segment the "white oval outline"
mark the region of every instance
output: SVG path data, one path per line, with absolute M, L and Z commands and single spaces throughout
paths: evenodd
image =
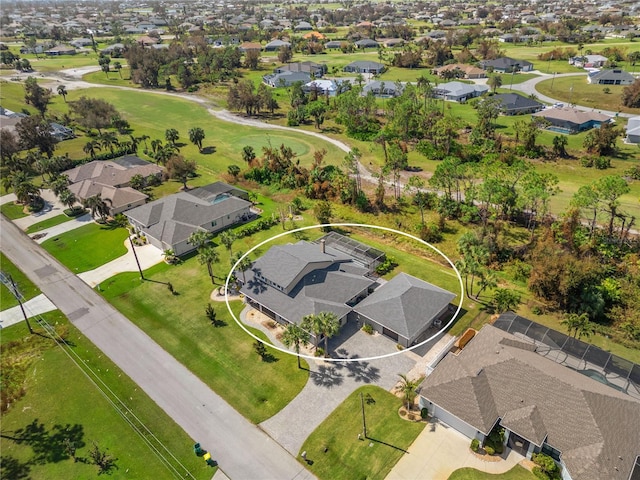
M 328 362 L 359 362 L 375 360 L 386 358 L 405 353 L 413 350 L 431 341 L 443 333 L 456 319 L 462 308 L 464 297 L 464 287 L 461 275 L 453 262 L 436 247 L 421 239 L 405 232 L 386 227 L 368 224 L 348 223 L 330 223 L 302 227 L 292 230 L 283 232 L 267 239 L 256 245 L 249 250 L 241 257 L 236 262 L 231 268 L 225 282 L 225 303 L 229 312 L 238 325 L 251 337 L 267 346 L 275 349 L 281 352 L 309 360 L 320 360 Z M 376 229 L 390 232 L 408 237 L 430 247 L 447 260 L 455 272 L 460 282 L 460 301 L 456 311 L 449 322 L 433 335 L 418 344 L 412 346 L 398 351 L 378 356 L 358 358 L 341 358 L 317 357 L 293 352 L 287 349 L 276 346 L 258 337 L 249 331 L 236 316 L 232 310 L 229 303 L 228 290 L 230 279 L 241 261 L 255 250 L 268 243 L 283 236 L 302 231 L 325 227 L 363 227 Z

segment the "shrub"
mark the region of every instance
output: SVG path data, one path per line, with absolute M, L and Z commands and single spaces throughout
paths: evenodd
M 373 327 L 369 324 L 367 324 L 365 323 L 362 328 L 362 330 L 366 333 L 370 335 L 374 333 L 374 331 Z
M 478 439 L 474 438 L 471 442 L 471 443 L 470 447 L 472 451 L 477 452 L 478 452 L 480 445 L 480 443 Z
M 381 276 L 392 271 L 397 265 L 397 264 L 393 258 L 394 257 L 387 256 L 383 262 L 379 265 L 376 268 L 376 273 Z
M 486 446 L 484 449 L 487 454 L 489 455 L 493 455 L 495 454 L 495 450 L 494 448 L 490 446 Z
M 422 419 L 427 419 L 428 415 L 428 409 L 425 407 L 421 409 L 420 414 Z
M 532 474 L 533 472 L 534 476 L 542 480 L 550 480 L 550 477 L 539 467 L 537 466 L 532 469 Z
M 318 357 L 323 357 L 325 354 L 324 349 L 320 347 L 318 347 L 315 353 L 315 356 Z

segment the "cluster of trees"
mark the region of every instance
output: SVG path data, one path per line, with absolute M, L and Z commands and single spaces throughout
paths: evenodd
M 631 108 L 640 108 L 640 79 L 636 79 L 633 84 L 628 86 L 624 87 L 621 97 L 621 101 L 624 106 Z

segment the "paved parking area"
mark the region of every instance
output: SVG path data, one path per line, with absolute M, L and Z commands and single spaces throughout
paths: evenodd
M 525 458 L 507 448 L 499 461 L 487 461 L 483 460 L 471 452 L 469 439 L 449 426 L 437 420 L 432 420 L 408 449 L 408 453 L 403 456 L 386 478 L 386 480 L 447 480 L 453 471 L 465 467 L 471 467 L 487 473 L 495 474 L 506 472 Z

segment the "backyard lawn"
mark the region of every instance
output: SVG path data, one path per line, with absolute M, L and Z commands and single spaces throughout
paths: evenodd
M 321 480 L 349 480 L 358 479 L 379 480 L 384 479 L 425 426 L 422 422 L 413 423 L 401 418 L 398 412 L 402 402 L 399 398 L 383 389 L 373 386 L 365 386 L 356 390 L 346 399 L 332 413 L 307 439 L 299 451 L 305 451 L 308 462 L 307 468 Z M 364 407 L 367 427 L 367 438 L 362 441 L 357 438 L 363 432 L 361 402 L 361 393 L 365 399 Z
M 115 259 L 125 254 L 127 250 L 124 244 L 129 232 L 124 228 L 92 223 L 87 225 L 56 236 L 42 243 L 43 247 L 74 273 L 80 273 L 94 269 Z
M 487 473 L 471 468 L 464 468 L 454 471 L 451 475 L 448 480 L 535 480 L 537 477 L 532 473 L 519 465 L 515 465 L 511 470 L 502 474 L 493 474 Z
M 4 274 L 7 274 L 11 276 L 19 291 L 22 294 L 25 301 L 35 297 L 40 293 L 39 289 L 32 283 L 24 273 L 20 270 L 0 251 L 0 268 Z M 0 284 L 0 310 L 5 310 L 18 305 L 18 302 L 14 296 L 4 284 Z
M 210 479 L 214 471 L 192 453 L 193 440 L 127 377 L 90 342 L 74 328 L 58 310 L 42 316 L 51 324 L 56 324 L 59 332 L 66 331 L 65 337 L 69 346 L 63 347 L 40 335 L 25 335 L 27 329 L 21 324 L 2 329 L 2 376 L 3 400 L 11 389 L 6 387 L 24 387 L 25 393 L 23 397 L 12 402 L 7 412 L 2 412 L 2 435 L 0 439 L 2 462 L 0 477 L 9 479 L 98 478 L 98 467 L 89 461 L 89 452 L 95 442 L 114 459 L 114 466 L 105 477 L 116 479 L 133 478 L 179 478 Z M 140 427 L 133 414 L 150 430 L 142 434 L 166 457 L 176 456 L 168 462 L 173 469 L 168 469 L 137 432 L 125 421 L 127 417 Z M 113 400 L 120 398 L 130 413 L 123 417 L 126 408 L 120 404 L 117 410 L 85 374 L 89 370 L 114 393 L 106 395 Z M 67 439 L 75 445 L 78 461 L 74 462 L 65 443 Z M 35 331 L 43 333 L 43 327 L 37 326 Z M 80 364 L 73 363 L 65 351 Z

